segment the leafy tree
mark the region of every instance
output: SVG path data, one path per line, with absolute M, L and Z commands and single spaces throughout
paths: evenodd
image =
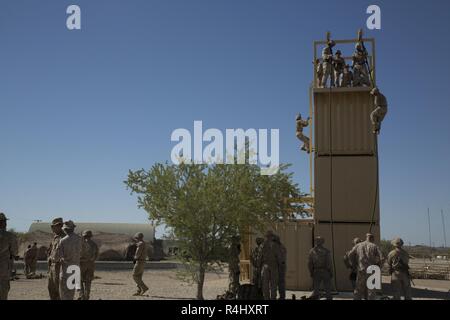
M 280 218 L 280 213 L 285 208 L 284 197 L 300 197 L 297 185 L 292 182 L 292 175 L 285 172 L 288 166 L 284 164 L 276 174 L 269 176 L 261 176 L 259 167 L 255 165 L 193 164 L 170 165 L 157 163 L 149 170 L 129 171 L 128 178 L 125 183 L 131 192 L 138 195 L 138 206 L 146 210 L 150 219 L 166 225 L 180 244 L 180 257 L 187 266 L 191 278 L 197 285 L 197 299 L 203 299 L 203 286 L 206 271 L 218 267 L 227 255 L 227 249 L 233 236 L 246 234 L 251 227 L 261 231 L 267 224 Z

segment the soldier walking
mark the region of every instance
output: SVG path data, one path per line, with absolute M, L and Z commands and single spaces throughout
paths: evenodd
M 60 241 L 66 235 L 62 229 L 63 223 L 63 218 L 56 218 L 52 220 L 51 228 L 53 235 L 53 239 L 51 243 L 47 252 L 48 260 L 48 287 L 49 295 L 51 300 L 60 300 L 59 284 L 59 280 L 61 268 L 61 263 L 57 259 L 56 255 Z
M 134 263 L 133 274 L 133 278 L 137 286 L 137 292 L 132 296 L 139 296 L 144 294 L 149 289 L 145 284 L 142 279 L 145 267 L 147 256 L 147 247 L 144 241 L 143 242 L 144 236 L 142 233 L 137 233 L 134 237 L 136 244 L 136 250 L 133 262 Z
M 76 225 L 70 220 L 65 222 L 62 228 L 66 235 L 60 241 L 56 255 L 61 264 L 60 279 L 59 283 L 60 297 L 61 300 L 74 300 L 75 291 L 80 288 L 80 283 L 75 278 L 75 283 L 69 283 L 69 277 L 73 274 L 73 270 L 68 268 L 75 266 L 80 267 L 80 257 L 82 241 L 81 237 L 74 233 Z
M 92 239 L 93 234 L 91 230 L 85 230 L 82 234 L 82 242 L 80 260 L 81 284 L 79 300 L 90 300 L 91 283 L 94 279 L 95 265 L 95 261 L 97 260 L 99 251 L 96 243 Z
M 262 269 L 262 286 L 263 296 L 265 300 L 275 300 L 277 296 L 278 280 L 279 276 L 278 267 L 278 263 L 279 259 L 277 249 L 276 251 L 274 240 L 273 242 L 274 236 L 273 232 L 269 230 L 266 233 L 265 240 L 262 247 L 262 255 L 261 259 Z
M 18 259 L 18 245 L 16 235 L 6 230 L 7 226 L 7 218 L 4 213 L 0 213 L 0 300 L 7 300 L 10 288 L 10 282 L 12 269 L 11 266 L 11 260 L 13 261 Z
M 374 238 L 373 234 L 368 233 L 366 236 L 366 241 L 360 243 L 353 247 L 349 254 L 349 259 L 352 263 L 356 263 L 355 267 L 357 270 L 356 286 L 354 292 L 354 300 L 360 300 L 364 298 L 370 300 L 374 300 L 377 292 L 373 289 L 367 289 L 367 282 L 368 276 L 367 269 L 368 267 L 374 265 L 381 267 L 383 263 L 383 256 L 380 249 L 374 242 Z
M 349 252 L 348 250 L 344 256 L 344 263 L 347 268 L 350 269 L 350 273 L 349 278 L 352 284 L 352 288 L 354 291 L 356 287 L 357 269 L 357 262 L 355 261 L 351 261 L 350 259 L 350 255 L 351 249 Z M 352 243 L 353 247 L 352 248 L 363 241 L 359 238 L 354 238 Z M 352 257 L 355 258 L 354 254 Z
M 280 239 L 281 238 L 277 235 L 274 236 L 275 247 L 278 252 L 277 257 L 278 255 L 278 285 L 279 299 L 283 301 L 286 297 L 286 281 L 287 259 L 287 251 L 285 246 L 281 243 Z
M 393 298 L 395 300 L 401 300 L 401 296 L 403 296 L 405 300 L 412 300 L 411 289 L 411 277 L 409 271 L 409 254 L 402 248 L 404 243 L 402 239 L 396 238 L 391 242 L 395 249 L 391 251 L 388 255 L 387 262 L 389 266 L 389 271 L 391 275 L 391 282 L 393 285 L 395 292 Z
M 373 133 L 376 134 L 380 134 L 381 124 L 384 119 L 386 114 L 387 114 L 387 100 L 385 96 L 380 92 L 378 88 L 374 88 L 370 93 L 374 96 L 374 102 L 375 108 L 373 112 L 372 112 L 370 116 L 373 127 Z
M 324 288 L 327 300 L 332 300 L 331 289 L 331 280 L 333 276 L 331 254 L 329 250 L 323 246 L 326 240 L 319 236 L 315 238 L 315 246 L 310 251 L 309 255 L 308 266 L 310 274 L 313 279 L 313 292 L 309 298 L 314 300 L 320 298 L 320 287 L 322 283 Z

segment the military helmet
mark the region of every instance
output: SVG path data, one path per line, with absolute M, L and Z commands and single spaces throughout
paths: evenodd
M 56 218 L 52 220 L 52 224 L 50 225 L 54 226 L 59 225 L 63 225 L 63 219 L 61 217 L 57 217 L 59 218 Z
M 72 220 L 69 220 L 65 222 L 64 223 L 62 228 L 66 230 L 69 229 L 69 230 L 73 229 L 71 230 L 75 229 L 76 226 Z
M 0 215 L 0 221 L 5 221 L 9 220 L 3 212 L 1 212 Z
M 356 42 L 355 48 L 356 50 L 361 51 L 363 50 L 362 44 L 359 42 L 357 44 Z
M 374 87 L 371 91 L 370 93 L 373 95 L 378 94 L 379 93 L 379 89 L 376 87 Z
M 317 245 L 323 245 L 325 243 L 325 239 L 320 236 L 317 236 L 315 239 L 316 246 Z
M 327 42 L 328 46 L 333 47 L 336 45 L 335 41 L 333 40 L 331 40 Z
M 91 230 L 85 230 L 82 232 L 82 236 L 85 237 L 92 237 L 93 235 L 93 234 Z
M 400 247 L 403 246 L 404 243 L 402 239 L 400 238 L 396 238 L 392 240 L 391 243 L 392 245 L 396 247 Z
M 336 53 L 336 55 L 340 55 L 343 53 L 339 50 L 337 50 Z
M 301 120 L 302 118 L 300 113 L 298 113 L 296 117 L 296 120 Z
M 143 233 L 139 232 L 134 235 L 134 239 L 138 240 L 142 240 L 144 237 Z

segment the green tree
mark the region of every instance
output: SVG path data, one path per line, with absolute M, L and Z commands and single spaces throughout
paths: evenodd
M 157 163 L 149 170 L 129 171 L 128 178 L 125 182 L 131 193 L 138 195 L 138 205 L 148 213 L 150 219 L 166 225 L 180 244 L 180 256 L 190 272 L 191 279 L 197 284 L 197 299 L 203 299 L 203 286 L 206 271 L 218 267 L 225 257 L 233 236 L 246 234 L 250 227 L 260 231 L 269 223 L 279 219 L 285 204 L 284 197 L 300 197 L 298 186 L 292 182 L 292 174 L 285 172 L 288 166 L 284 164 L 276 174 L 269 176 L 260 175 L 260 167 L 253 165 L 224 165 L 220 164 L 210 165 L 199 164 L 193 165 L 186 164 L 174 165 Z

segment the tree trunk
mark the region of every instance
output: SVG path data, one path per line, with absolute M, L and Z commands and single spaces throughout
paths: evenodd
M 204 300 L 203 293 L 203 289 L 205 274 L 205 267 L 201 264 L 200 264 L 198 277 L 197 288 L 197 299 L 200 300 Z

